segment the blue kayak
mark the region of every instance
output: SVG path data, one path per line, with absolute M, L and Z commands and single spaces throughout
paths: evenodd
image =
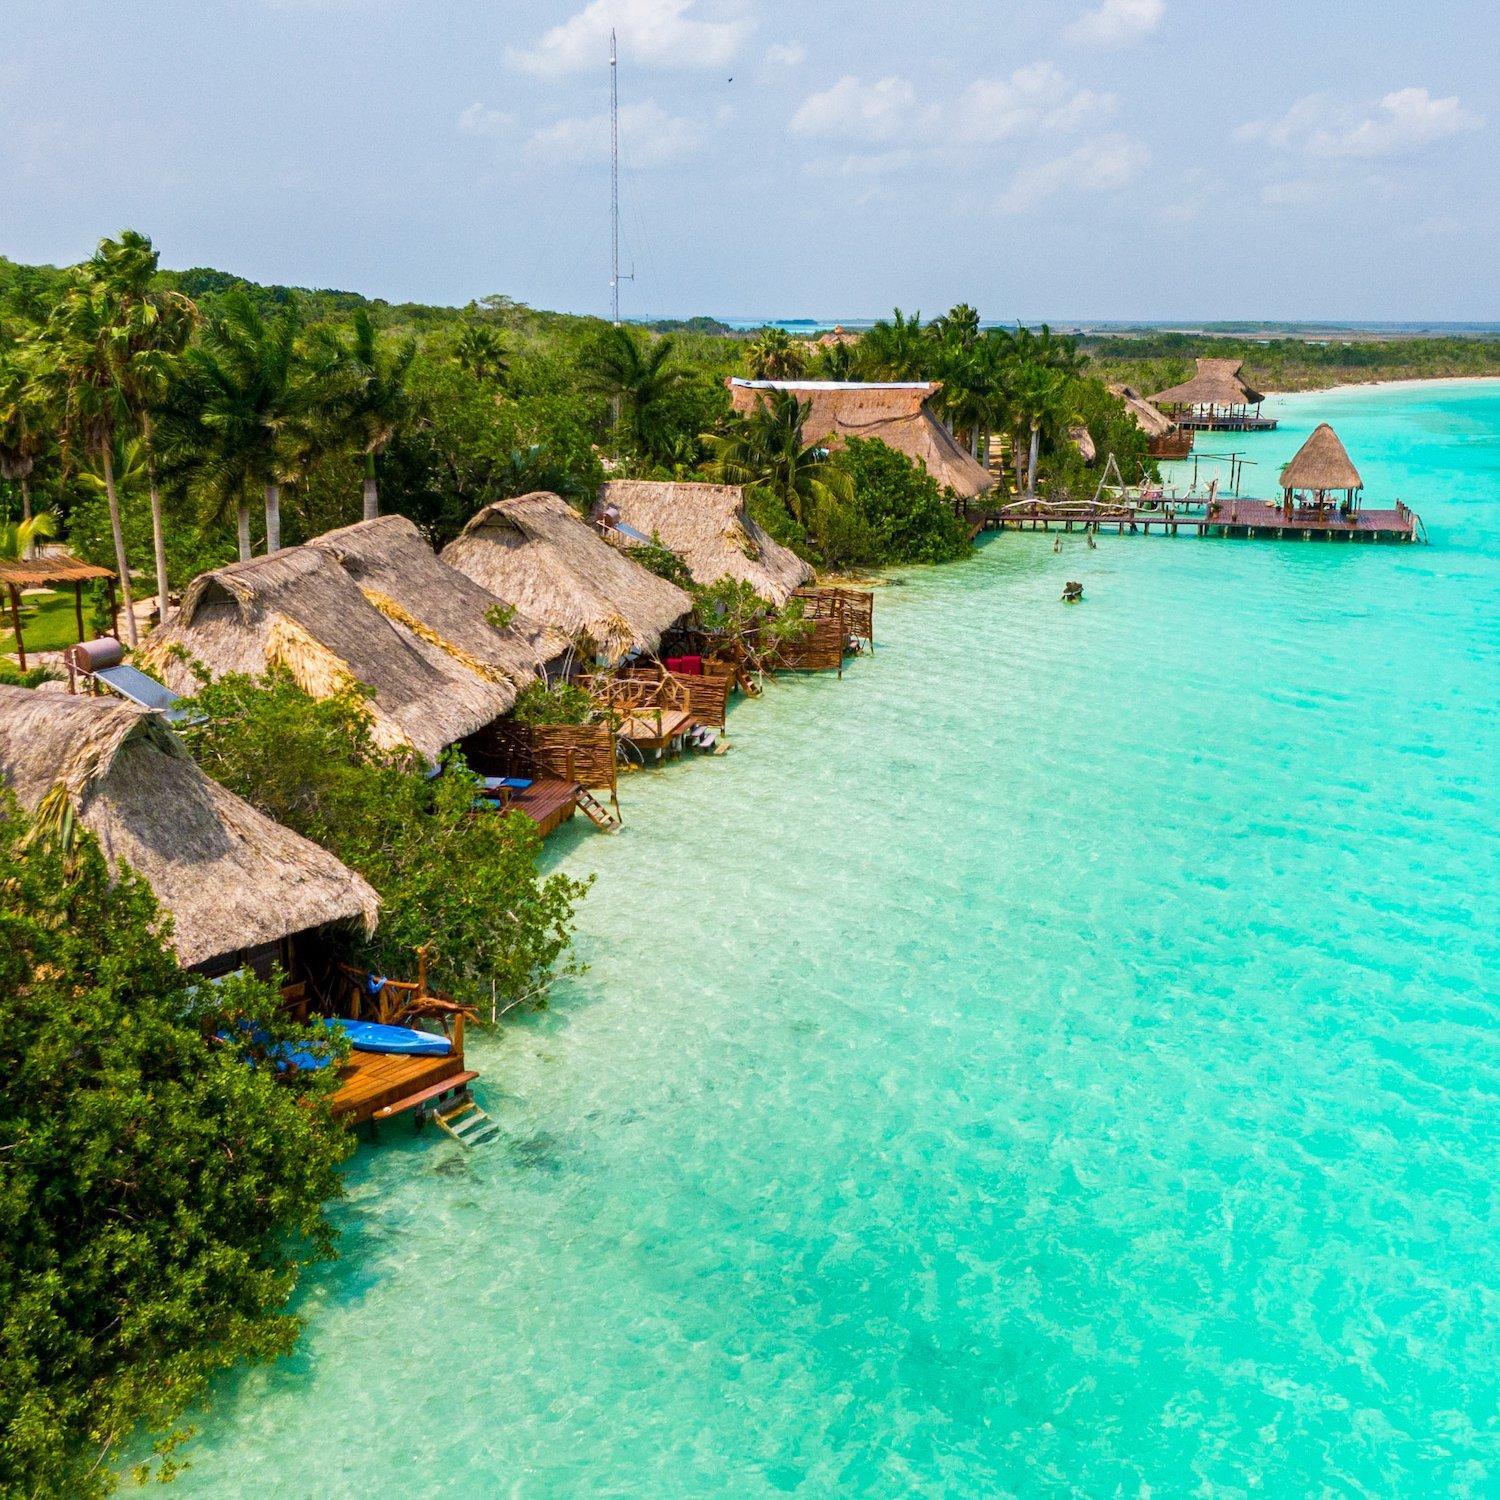
M 452 1043 L 444 1036 L 409 1028 L 364 1021 L 334 1018 L 328 1024 L 344 1029 L 355 1050 L 374 1053 L 419 1056 L 446 1056 L 452 1052 Z

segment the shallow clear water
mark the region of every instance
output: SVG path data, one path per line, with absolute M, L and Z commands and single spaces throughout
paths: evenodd
M 632 1495 L 1494 1494 L 1500 1257 L 1493 1191 L 1500 1113 L 1496 994 L 1500 387 L 1450 386 L 1287 399 L 1280 433 L 1235 441 L 1272 475 L 1318 418 L 1334 420 L 1378 505 L 1398 494 L 1425 515 L 1431 548 L 1143 538 L 993 540 L 971 565 L 916 573 L 878 599 L 878 652 L 834 680 L 786 680 L 732 714 L 733 753 L 627 781 L 625 834 L 569 833 L 559 856 L 570 871 L 597 873 L 579 943 L 592 971 L 473 1050 L 505 1143 L 473 1152 L 396 1127 L 352 1163 L 343 1259 L 309 1279 L 298 1355 L 223 1382 L 178 1490 L 189 1493 Z M 1066 577 L 1085 581 L 1082 607 L 1057 602 Z

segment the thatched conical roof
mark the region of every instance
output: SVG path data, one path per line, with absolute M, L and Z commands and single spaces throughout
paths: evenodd
M 1325 422 L 1316 428 L 1281 473 L 1281 488 L 1317 491 L 1358 489 L 1363 487 L 1363 483 L 1344 446 L 1331 426 Z
M 1149 401 L 1128 385 L 1113 383 L 1108 386 L 1109 391 L 1122 401 L 1128 413 L 1148 437 L 1162 437 L 1174 431 L 1177 425 Z
M 683 590 L 655 575 L 614 548 L 560 496 L 539 492 L 494 503 L 479 511 L 442 554 L 442 561 L 482 588 L 573 638 L 584 634 L 615 661 L 634 650 L 655 652 L 663 632 L 691 609 L 692 601 Z
M 403 516 L 389 515 L 328 532 L 306 544 L 333 557 L 365 595 L 383 613 L 482 676 L 514 682 L 518 689 L 535 680 L 544 665 L 566 651 L 570 641 L 563 632 L 528 615 L 522 607 L 508 624 L 498 628 L 485 617 L 500 601 L 515 607 L 520 601 L 497 595 L 439 559 L 415 525 Z
M 332 554 L 305 545 L 205 573 L 190 583 L 174 621 L 152 634 L 141 653 L 142 662 L 175 690 L 190 695 L 198 683 L 186 664 L 176 659 L 173 648 L 180 647 L 216 678 L 234 672 L 257 674 L 272 666 L 283 666 L 314 698 L 327 696 L 356 683 L 371 691 L 368 703 L 377 742 L 388 747 L 407 745 L 432 762 L 445 747 L 487 725 L 509 709 L 518 693 L 515 682 L 502 674 L 482 675 L 376 608 Z
M 797 587 L 814 579 L 814 570 L 791 550 L 777 543 L 748 515 L 741 487 L 690 482 L 615 481 L 602 485 L 594 514 L 597 518 L 607 506 L 617 507 L 621 521 L 646 537 L 659 536 L 662 544 L 680 555 L 696 584 L 710 585 L 727 576 L 745 581 L 772 604 L 783 604 Z M 615 532 L 609 539 L 628 550 L 628 543 Z
M 1205 406 L 1225 406 L 1256 405 L 1265 398 L 1248 386 L 1240 375 L 1242 360 L 1222 358 L 1197 358 L 1195 362 L 1195 375 L 1186 382 L 1154 394 L 1149 399 L 1158 405 Z
M 930 407 L 930 401 L 942 388 L 939 382 L 752 381 L 733 378 L 728 382 L 733 408 L 741 414 L 751 413 L 767 391 L 784 390 L 811 407 L 803 429 L 804 442 L 825 444 L 836 449 L 847 438 L 878 439 L 925 467 L 938 484 L 952 489 L 961 499 L 973 498 L 993 487 L 994 479 L 952 436 Z
M 158 714 L 119 701 L 0 686 L 0 776 L 30 812 L 59 784 L 111 863 L 129 865 L 145 878 L 174 919 L 173 943 L 181 963 L 191 966 L 331 922 L 357 920 L 373 931 L 379 903 L 374 889 L 324 849 L 270 819 L 204 774 Z

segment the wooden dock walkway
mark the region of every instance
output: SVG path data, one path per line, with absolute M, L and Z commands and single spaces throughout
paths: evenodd
M 1227 497 L 1210 503 L 1205 500 L 1141 503 L 1116 501 L 1022 502 L 985 509 L 970 507 L 964 513 L 972 539 L 987 531 L 1101 532 L 1234 537 L 1291 540 L 1330 540 L 1412 542 L 1426 539 L 1420 516 L 1400 502 L 1391 510 L 1359 510 L 1347 515 L 1339 509 L 1294 508 L 1289 514 L 1280 503 Z

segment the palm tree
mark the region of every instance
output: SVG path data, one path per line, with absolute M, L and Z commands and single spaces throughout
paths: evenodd
M 878 320 L 866 333 L 858 345 L 857 363 L 869 378 L 887 380 L 909 380 L 922 378 L 927 372 L 932 352 L 932 340 L 922 324 L 920 313 L 915 313 L 908 318 L 896 307 L 891 320 Z
M 616 427 L 625 416 L 636 448 L 643 453 L 653 454 L 660 438 L 660 420 L 666 400 L 678 390 L 686 379 L 685 371 L 669 363 L 675 346 L 669 337 L 643 341 L 628 328 L 618 325 L 606 328 L 585 356 L 585 378 L 591 388 L 611 397 L 616 407 Z
M 226 293 L 202 340 L 187 352 L 186 369 L 199 436 L 198 466 L 221 510 L 235 506 L 240 559 L 248 560 L 251 554 L 249 493 L 256 486 L 262 490 L 265 505 L 267 553 L 280 550 L 280 487 L 295 470 L 295 459 L 306 453 L 305 430 L 313 411 L 314 384 L 307 376 L 297 344 L 302 322 L 294 304 L 268 320 L 243 290 Z
M 747 350 L 751 377 L 757 380 L 785 380 L 794 379 L 804 374 L 806 363 L 805 349 L 800 341 L 794 341 L 785 329 L 777 327 L 765 327 L 750 344 Z
M 101 462 L 129 646 L 136 647 L 138 640 L 118 495 L 114 480 L 113 457 L 116 434 L 131 424 L 130 391 L 124 367 L 128 363 L 130 314 L 116 291 L 106 282 L 85 272 L 77 276 L 54 309 L 47 326 L 47 375 L 58 396 L 63 415 L 61 438 L 65 457 L 77 450 Z
M 1066 400 L 1067 375 L 1062 371 L 1031 362 L 1016 367 L 1010 386 L 1009 405 L 1017 435 L 1016 450 L 1017 490 L 1021 489 L 1021 436 L 1028 438 L 1028 453 L 1025 482 L 1025 493 L 1028 499 L 1035 496 L 1040 441 L 1044 432 L 1051 433 L 1066 423 L 1069 409 Z
M 318 368 L 316 379 L 328 381 L 328 410 L 334 429 L 354 440 L 364 460 L 363 520 L 373 520 L 379 515 L 377 459 L 409 416 L 411 404 L 405 382 L 416 352 L 416 340 L 408 338 L 390 352 L 381 349 L 369 312 L 360 307 L 353 315 L 353 342 L 347 346 L 331 330 L 319 329 L 317 341 L 328 358 Z
M 811 402 L 800 402 L 792 391 L 767 391 L 753 411 L 733 422 L 726 434 L 703 436 L 712 456 L 710 469 L 722 482 L 747 486 L 775 498 L 800 525 L 806 526 L 816 511 L 835 502 L 850 503 L 853 498 L 852 476 L 821 447 L 804 443 L 804 427 L 811 410 Z
M 121 369 L 126 398 L 140 424 L 152 526 L 158 600 L 158 620 L 164 624 L 168 617 L 168 577 L 164 528 L 153 439 L 155 419 L 180 372 L 180 358 L 200 318 L 195 304 L 182 293 L 154 290 L 152 284 L 160 258 L 148 237 L 126 229 L 117 240 L 102 240 L 91 263 L 91 274 L 109 285 L 119 297 L 129 323 L 128 351 Z
M 953 348 L 967 349 L 973 347 L 980 338 L 980 316 L 977 310 L 967 303 L 960 303 L 933 321 L 931 328 L 934 335 L 943 343 Z
M 18 561 L 33 556 L 37 541 L 54 538 L 57 534 L 56 519 L 51 511 L 43 511 L 23 521 L 0 521 L 0 561 Z
M 846 382 L 856 378 L 856 358 L 854 349 L 848 343 L 840 342 L 819 345 L 816 357 L 816 372 L 820 379 Z
M 503 385 L 509 366 L 503 342 L 498 334 L 492 329 L 480 324 L 470 324 L 463 331 L 454 349 L 454 357 L 461 368 L 479 382 Z
M 23 523 L 32 519 L 30 478 L 46 444 L 46 389 L 39 377 L 33 353 L 26 345 L 0 349 L 0 477 L 19 486 Z

